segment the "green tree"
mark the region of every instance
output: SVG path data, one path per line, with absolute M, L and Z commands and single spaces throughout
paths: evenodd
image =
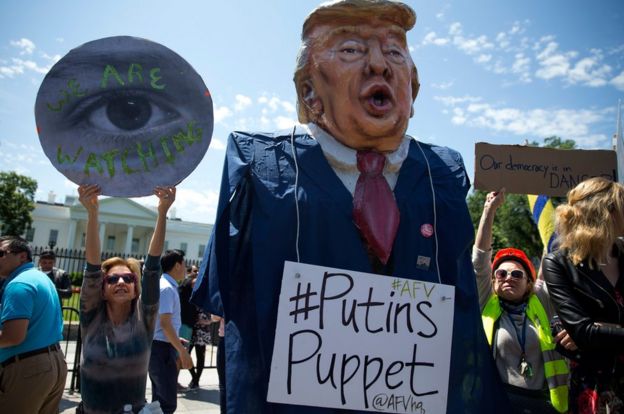
M 507 247 L 514 247 L 522 249 L 531 257 L 541 257 L 543 248 L 537 227 L 532 219 L 526 195 L 522 194 L 511 194 L 507 193 L 505 202 L 497 211 L 492 231 L 492 246 L 494 251 Z M 487 192 L 475 189 L 468 197 L 467 202 L 471 217 L 476 230 L 483 210 L 483 206 Z M 544 139 L 542 147 L 562 149 L 576 149 L 576 142 L 572 139 L 565 140 L 556 136 L 551 136 Z M 553 203 L 556 207 L 566 198 L 552 198 Z M 527 144 L 531 146 L 541 146 L 534 141 Z
M 15 172 L 0 172 L 0 222 L 2 223 L 0 229 L 0 234 L 21 235 L 32 226 L 32 218 L 31 214 L 35 207 L 34 198 L 37 187 L 37 182 L 33 179 L 29 177 L 20 175 Z

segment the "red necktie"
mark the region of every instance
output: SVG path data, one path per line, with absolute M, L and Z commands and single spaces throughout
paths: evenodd
M 398 208 L 393 194 L 386 180 L 382 174 L 386 159 L 383 154 L 369 151 L 357 151 L 357 165 L 360 175 L 356 184 L 353 203 L 354 204 L 353 215 L 355 224 L 368 245 L 370 250 L 385 266 L 390 256 L 400 220 Z

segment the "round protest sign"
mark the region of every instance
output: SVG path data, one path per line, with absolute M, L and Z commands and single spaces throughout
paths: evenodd
M 213 110 L 211 96 L 202 79 L 184 59 L 170 49 L 149 40 L 126 36 L 118 36 L 92 41 L 72 50 L 52 67 L 44 79 L 37 96 L 35 112 L 38 133 L 43 150 L 54 166 L 71 181 L 77 184 L 99 184 L 104 195 L 131 197 L 152 194 L 154 186 L 170 186 L 178 184 L 194 170 L 207 151 L 213 131 Z

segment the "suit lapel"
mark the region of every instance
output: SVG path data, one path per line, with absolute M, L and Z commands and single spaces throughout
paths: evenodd
M 339 208 L 350 214 L 353 207 L 351 194 L 337 176 L 329 164 L 322 151 L 320 146 L 317 141 L 309 135 L 305 134 L 297 137 L 295 144 L 297 157 L 297 163 L 301 171 L 310 181 L 314 182 L 319 190 L 324 192 L 330 196 L 339 206 Z

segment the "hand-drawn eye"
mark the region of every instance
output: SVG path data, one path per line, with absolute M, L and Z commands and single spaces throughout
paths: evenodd
M 51 68 L 40 87 L 35 106 L 36 121 L 43 150 L 54 166 L 69 179 L 78 184 L 98 184 L 104 195 L 131 197 L 152 194 L 153 187 L 176 185 L 192 172 L 202 159 L 209 145 L 213 128 L 212 98 L 202 79 L 184 59 L 170 49 L 149 40 L 125 36 L 118 36 L 92 41 L 72 50 Z
M 150 119 L 152 115 L 152 110 L 150 102 L 146 99 L 141 97 L 120 97 L 111 100 L 106 106 L 106 114 L 109 121 L 117 127 L 126 130 L 135 130 L 144 126 Z M 93 113 L 90 119 L 92 123 L 100 120 Z
M 150 94 L 131 89 L 103 95 L 85 104 L 79 104 L 72 118 L 82 119 L 91 126 L 105 132 L 113 133 L 136 132 L 165 124 L 179 118 L 180 114 L 161 98 L 157 98 L 156 94 Z

